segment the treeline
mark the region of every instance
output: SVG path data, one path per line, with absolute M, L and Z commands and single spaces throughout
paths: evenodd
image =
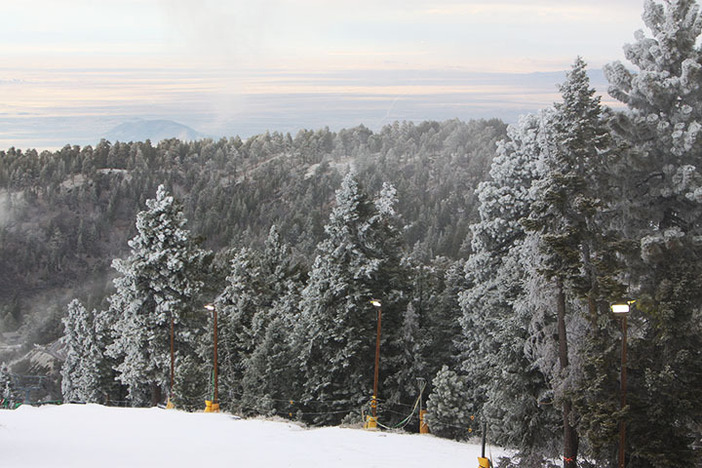
M 126 252 L 126 242 L 134 233 L 134 216 L 161 183 L 182 201 L 190 229 L 203 239 L 203 246 L 216 251 L 245 246 L 261 246 L 271 225 L 276 224 L 283 239 L 296 247 L 295 254 L 308 259 L 313 254 L 343 175 L 352 169 L 370 190 L 378 190 L 384 181 L 392 182 L 400 194 L 399 210 L 408 226 L 402 236 L 411 245 L 431 256 L 440 255 L 458 258 L 468 255 L 465 241 L 470 221 L 477 218 L 473 190 L 485 177 L 498 140 L 504 136 L 506 126 L 498 120 L 462 122 L 457 121 L 392 124 L 375 133 L 362 126 L 337 132 L 302 130 L 296 135 L 268 133 L 244 140 L 237 138 L 188 142 L 165 140 L 154 146 L 150 142 L 112 143 L 103 140 L 95 147 L 68 146 L 57 152 L 9 149 L 0 153 L 0 319 L 5 332 L 22 326 L 35 342 L 49 342 L 60 334 L 59 319 L 71 297 L 85 297 L 89 307 L 98 307 L 110 291 L 111 260 Z M 42 327 L 41 337 L 32 332 Z M 42 323 L 51 316 L 51 324 Z
M 343 179 L 313 259 L 305 261 L 296 257 L 273 225 L 262 248 L 240 248 L 226 265 L 227 278 L 216 291 L 211 280 L 219 274 L 212 252 L 202 249 L 186 227 L 181 205 L 162 186 L 137 216 L 137 234 L 129 241 L 130 255 L 113 263 L 118 273 L 108 309 L 88 311 L 77 299 L 69 304 L 65 325 L 68 357 L 62 369 L 64 399 L 100 402 L 126 401 L 135 406 L 160 404 L 169 399 L 182 409 L 201 409 L 205 399 L 214 399 L 211 375 L 214 350 L 214 314 L 205 309 L 206 300 L 213 300 L 212 307 L 217 314 L 218 400 L 223 409 L 247 415 L 279 415 L 317 424 L 360 423 L 364 411 L 369 414 L 378 313 L 370 299 L 380 300 L 382 313 L 380 416 L 385 425 L 397 424 L 411 413 L 418 390 L 418 378 L 429 380 L 444 365 L 457 362 L 458 353 L 450 341 L 458 337 L 460 309 L 456 294 L 462 281 L 462 263 L 438 257 L 425 265 L 410 255 L 403 239 L 395 188 L 387 183 L 372 197 L 351 172 Z M 448 433 L 457 434 L 465 427 L 448 424 Z

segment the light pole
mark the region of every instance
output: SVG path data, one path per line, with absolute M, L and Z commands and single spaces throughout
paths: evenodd
M 206 402 L 206 407 L 205 412 L 218 412 L 220 411 L 218 399 L 218 356 L 217 352 L 218 348 L 218 338 L 217 334 L 218 330 L 217 319 L 217 312 L 215 304 L 209 303 L 204 306 L 206 310 L 213 311 L 213 336 L 214 358 L 214 369 L 213 373 L 214 387 L 213 399 L 210 403 Z
M 418 414 L 419 424 L 419 433 L 424 434 L 429 433 L 428 425 L 426 424 L 425 419 L 426 410 L 422 409 L 423 397 L 423 392 L 426 387 L 426 379 L 419 377 L 417 380 L 419 388 L 419 410 Z
M 174 325 L 174 319 L 173 314 L 171 311 L 170 322 L 170 381 L 169 396 L 166 405 L 166 409 L 173 409 L 175 406 L 172 400 L 173 399 L 174 385 Z
M 626 364 L 627 366 L 627 318 L 631 305 L 636 301 L 629 301 L 610 305 L 613 313 L 621 317 L 622 337 L 621 360 L 620 393 L 620 405 L 622 411 L 626 406 L 627 380 Z M 625 418 L 621 416 L 619 427 L 619 443 L 618 468 L 625 468 L 626 425 Z
M 372 414 L 372 420 L 368 422 L 367 428 L 377 428 L 377 409 L 378 401 L 377 397 L 378 393 L 379 367 L 380 345 L 381 330 L 382 310 L 382 304 L 380 300 L 374 299 L 369 302 L 377 309 L 377 326 L 376 347 L 375 358 L 374 379 L 373 396 L 371 404 Z

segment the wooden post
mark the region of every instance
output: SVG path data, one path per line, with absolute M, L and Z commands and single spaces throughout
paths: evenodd
M 217 410 L 219 405 L 218 398 L 218 333 L 217 316 L 217 312 L 216 307 L 213 307 L 214 323 L 214 390 L 213 403 L 217 405 Z
M 205 411 L 207 413 L 220 411 L 218 397 L 218 334 L 217 311 L 215 303 L 210 303 L 205 305 L 205 309 L 213 312 L 213 373 L 214 387 L 212 401 L 207 400 Z
M 621 376 L 620 380 L 621 402 L 621 407 L 622 411 L 626 407 L 627 379 L 627 315 L 626 313 L 622 315 L 622 337 L 621 360 Z M 626 423 L 623 415 L 620 421 L 619 457 L 618 462 L 619 468 L 625 468 L 625 457 L 626 435 Z
M 170 379 L 169 400 L 173 397 L 174 379 L 174 321 L 173 314 L 171 311 L 170 324 Z
M 377 327 L 376 348 L 375 359 L 374 382 L 374 390 L 373 397 L 372 414 L 373 418 L 377 420 L 377 403 L 379 372 L 380 341 L 381 335 L 381 328 L 382 310 L 380 306 L 378 306 L 377 319 Z

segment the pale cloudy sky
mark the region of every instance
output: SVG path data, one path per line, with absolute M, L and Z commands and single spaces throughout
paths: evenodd
M 245 136 L 265 130 L 291 131 L 328 125 L 335 129 L 363 123 L 372 128 L 397 120 L 492 117 L 514 120 L 516 115 L 549 105 L 557 96 L 556 86 L 577 55 L 583 56 L 593 70 L 622 57 L 622 45 L 632 41 L 634 31 L 642 28 L 643 0 L 355 0 L 21 0 L 0 0 L 4 27 L 0 28 L 0 147 L 43 147 L 95 143 L 113 126 L 134 119 L 173 119 L 212 136 L 239 134 Z

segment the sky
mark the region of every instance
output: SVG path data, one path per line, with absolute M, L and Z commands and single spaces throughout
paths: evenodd
M 593 84 L 604 93 L 607 85 L 597 72 L 604 64 L 623 59 L 622 45 L 632 42 L 635 30 L 642 29 L 643 0 L 341 0 L 78 0 L 27 0 L 2 3 L 3 26 L 0 30 L 0 147 L 41 148 L 60 147 L 66 144 L 95 144 L 112 128 L 127 121 L 165 119 L 185 124 L 208 136 L 249 136 L 266 130 L 295 132 L 302 128 L 348 128 L 362 123 L 374 130 L 396 120 L 462 119 L 498 117 L 512 123 L 521 114 L 535 111 L 557 100 L 557 85 L 578 54 L 584 58 L 593 72 Z

